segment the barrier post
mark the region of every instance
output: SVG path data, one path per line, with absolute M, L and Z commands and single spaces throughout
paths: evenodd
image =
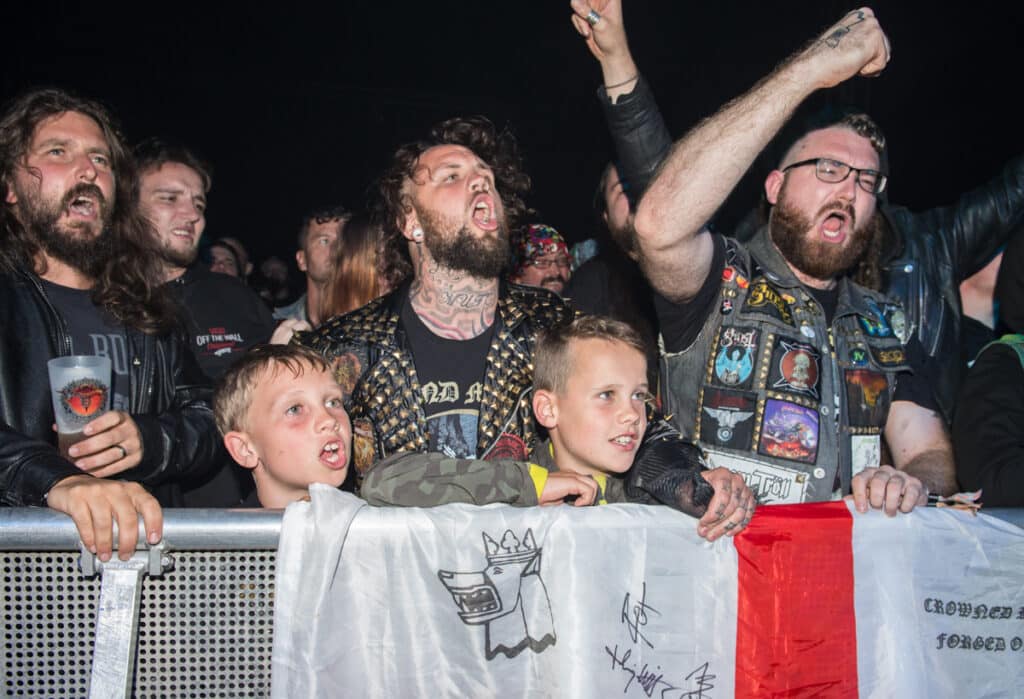
M 173 567 L 173 558 L 165 553 L 163 542 L 150 548 L 136 551 L 129 560 L 123 561 L 115 557 L 105 563 L 83 547 L 78 566 L 85 577 L 91 577 L 99 573 L 102 580 L 97 614 L 95 642 L 89 688 L 89 699 L 128 698 L 131 694 L 139 623 L 142 580 L 147 574 L 158 577 Z

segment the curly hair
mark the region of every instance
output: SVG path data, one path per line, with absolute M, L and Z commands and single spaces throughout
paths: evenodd
M 131 196 L 136 178 L 133 159 L 109 111 L 100 104 L 57 89 L 48 88 L 30 91 L 9 102 L 0 117 L 0 196 L 5 200 L 19 168 L 26 168 L 27 155 L 38 126 L 44 121 L 71 112 L 87 116 L 98 125 L 109 148 L 115 185 L 111 223 L 104 235 L 111 235 L 112 253 L 96 276 L 92 297 L 94 303 L 110 312 L 117 320 L 148 334 L 160 334 L 175 328 L 174 309 L 156 281 L 160 276 L 148 248 L 149 224 L 138 212 Z M 47 271 L 39 268 L 41 246 L 34 232 L 26 229 L 18 219 L 12 206 L 5 204 L 0 209 L 0 271 L 9 273 L 25 270 Z
M 408 215 L 413 209 L 413 202 L 405 188 L 407 181 L 411 180 L 421 155 L 430 148 L 441 145 L 460 145 L 469 149 L 491 168 L 495 177 L 496 189 L 505 210 L 509 230 L 514 229 L 521 218 L 534 212 L 525 205 L 524 197 L 531 186 L 530 178 L 525 172 L 514 136 L 507 129 L 499 132 L 491 121 L 481 116 L 450 118 L 432 128 L 428 138 L 399 146 L 389 165 L 377 182 L 377 196 L 373 208 L 374 219 L 384 232 L 384 275 L 391 277 L 398 276 L 392 269 L 411 266 L 407 244 L 402 232 Z

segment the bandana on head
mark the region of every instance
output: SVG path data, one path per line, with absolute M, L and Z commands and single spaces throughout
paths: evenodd
M 553 227 L 543 224 L 530 224 L 525 230 L 521 230 L 512 236 L 512 265 L 513 275 L 520 274 L 526 264 L 542 255 L 554 253 L 560 253 L 568 257 L 569 251 L 565 240 Z

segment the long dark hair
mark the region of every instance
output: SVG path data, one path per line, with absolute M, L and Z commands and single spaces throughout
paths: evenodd
M 452 118 L 433 127 L 428 138 L 403 145 L 396 152 L 389 166 L 377 182 L 378 197 L 374 205 L 374 218 L 384 233 L 385 272 L 387 276 L 398 276 L 390 272 L 392 266 L 405 265 L 411 269 L 407 243 L 402 233 L 407 216 L 412 210 L 412 200 L 404 190 L 406 180 L 412 177 L 420 156 L 430 148 L 440 145 L 460 145 L 466 147 L 485 162 L 493 170 L 497 192 L 504 206 L 509 230 L 513 230 L 521 218 L 530 212 L 523 199 L 531 184 L 529 176 L 525 173 L 514 136 L 507 129 L 499 132 L 491 121 L 481 116 Z
M 9 102 L 0 118 L 0 198 L 5 200 L 19 167 L 25 167 L 26 156 L 37 128 L 42 121 L 71 111 L 92 118 L 100 128 L 110 150 L 112 170 L 116 186 L 110 226 L 104 234 L 112 237 L 112 253 L 96 276 L 93 298 L 95 304 L 106 309 L 119 321 L 148 334 L 163 333 L 175 326 L 173 310 L 159 285 L 160 276 L 149 250 L 149 224 L 139 213 L 132 199 L 135 175 L 132 157 L 108 110 L 97 102 L 78 97 L 62 90 L 49 88 L 30 91 Z M 45 274 L 45 269 L 38 269 L 41 247 L 33 232 L 25 228 L 17 218 L 11 205 L 0 206 L 0 270 L 9 273 L 25 269 Z

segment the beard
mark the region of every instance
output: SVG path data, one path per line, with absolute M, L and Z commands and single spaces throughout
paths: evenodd
M 112 217 L 112 213 L 100 188 L 93 184 L 81 183 L 69 190 L 59 202 L 46 201 L 35 192 L 23 192 L 15 189 L 19 202 L 18 217 L 28 233 L 34 238 L 46 255 L 62 262 L 90 277 L 98 277 L 107 263 L 113 257 L 114 248 L 108 228 Z M 96 222 L 78 221 L 61 225 L 60 218 L 76 198 L 83 195 L 90 195 L 96 198 L 99 210 Z
M 435 216 L 432 212 L 416 208 L 416 212 L 424 233 L 424 243 L 434 260 L 440 265 L 454 271 L 461 271 L 480 279 L 492 279 L 500 277 L 509 262 L 510 250 L 507 233 L 504 221 L 500 221 L 494 236 L 479 238 L 465 225 L 457 228 L 458 224 L 455 220 L 440 216 Z
M 865 253 L 880 223 L 880 215 L 877 211 L 864 225 L 858 227 L 854 207 L 847 202 L 835 201 L 825 204 L 812 220 L 794 207 L 787 204 L 781 193 L 770 215 L 769 229 L 771 238 L 787 262 L 805 275 L 822 281 L 835 279 L 855 267 Z M 851 232 L 846 244 L 835 244 L 820 240 L 813 233 L 809 236 L 814 221 L 829 211 L 841 210 L 849 217 Z
M 159 242 L 155 247 L 155 251 L 162 261 L 172 267 L 188 268 L 197 259 L 198 253 L 198 246 L 186 250 L 176 249 L 165 243 Z

